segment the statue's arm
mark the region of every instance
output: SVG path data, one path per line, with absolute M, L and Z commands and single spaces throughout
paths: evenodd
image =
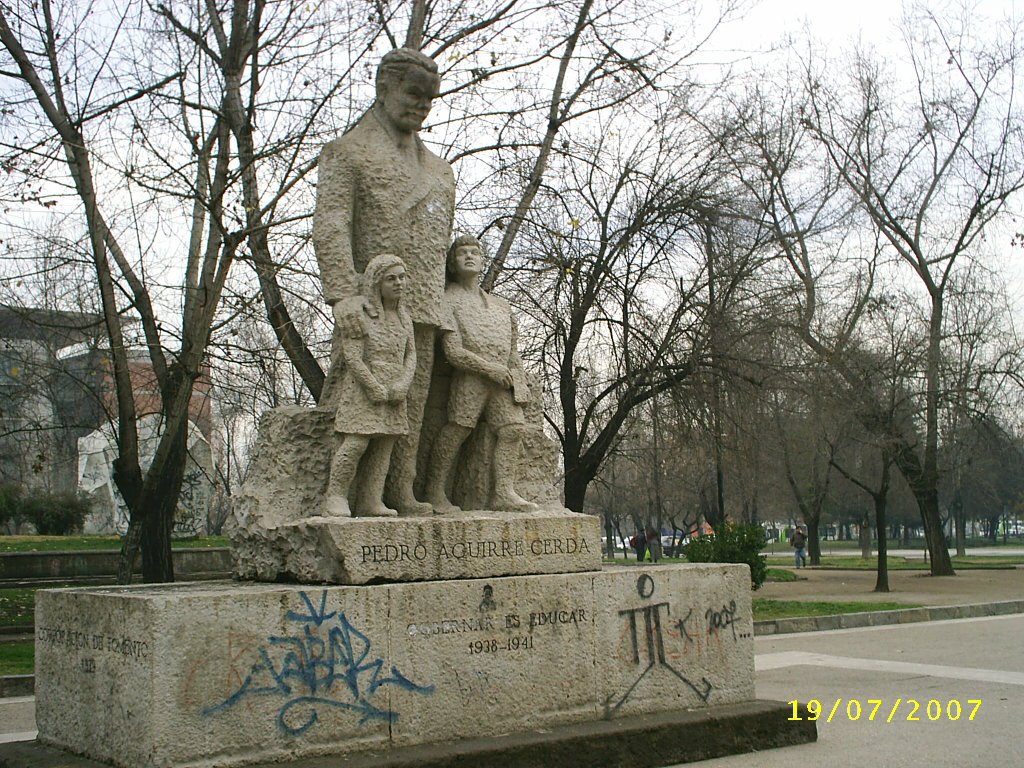
M 457 369 L 484 377 L 509 390 L 512 385 L 512 377 L 508 367 L 497 362 L 488 360 L 466 349 L 463 344 L 458 329 L 451 329 L 442 331 L 442 347 L 449 362 Z
M 409 324 L 409 331 L 406 338 L 406 345 L 403 369 L 399 377 L 392 387 L 390 394 L 390 401 L 398 401 L 406 398 L 415 373 L 416 363 L 416 356 L 414 335 L 411 322 Z
M 329 305 L 359 293 L 359 284 L 353 261 L 352 244 L 352 234 L 357 173 L 343 150 L 339 149 L 337 142 L 331 142 L 324 147 L 319 158 L 318 188 L 313 220 L 312 236 L 325 298 Z
M 344 337 L 342 341 L 342 355 L 346 368 L 365 391 L 369 400 L 374 403 L 381 403 L 387 401 L 387 388 L 378 381 L 364 361 L 366 335 Z
M 510 332 L 511 342 L 509 356 L 508 365 L 511 370 L 525 373 L 520 355 L 518 351 L 518 326 L 514 315 L 509 310 Z
M 511 346 L 508 365 L 512 380 L 512 388 L 515 402 L 522 404 L 532 401 L 532 394 L 529 387 L 526 372 L 518 348 L 518 326 L 514 315 L 510 310 L 509 315 L 511 330 Z

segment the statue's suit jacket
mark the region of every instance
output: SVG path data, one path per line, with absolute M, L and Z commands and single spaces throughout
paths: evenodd
M 415 324 L 438 326 L 445 284 L 445 258 L 451 235 L 455 197 L 454 175 L 449 164 L 426 148 L 418 136 L 414 136 L 416 161 L 401 152 L 374 108 L 361 118 L 349 132 L 325 146 L 320 156 L 317 201 L 314 217 L 313 239 L 326 301 L 331 304 L 359 294 L 359 278 L 369 260 L 382 253 L 394 253 L 406 261 L 407 279 L 403 303 Z

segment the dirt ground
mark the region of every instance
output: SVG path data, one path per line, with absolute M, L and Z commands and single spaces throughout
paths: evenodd
M 890 593 L 873 593 L 876 577 L 875 572 L 808 568 L 791 569 L 800 576 L 800 582 L 767 582 L 753 595 L 758 598 L 789 600 L 814 600 L 840 602 L 863 601 L 879 601 L 930 606 L 982 603 L 1024 599 L 1024 567 L 1008 570 L 960 570 L 954 577 L 932 577 L 925 571 L 889 571 Z

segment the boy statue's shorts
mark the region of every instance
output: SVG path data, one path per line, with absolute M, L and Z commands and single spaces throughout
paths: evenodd
M 514 402 L 512 392 L 475 374 L 467 373 L 463 371 L 455 371 L 452 380 L 448 406 L 448 421 L 464 427 L 472 428 L 476 426 L 482 413 L 490 425 L 496 429 L 504 426 L 526 424 L 522 407 Z

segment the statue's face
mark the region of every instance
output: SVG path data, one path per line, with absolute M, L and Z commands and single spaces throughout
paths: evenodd
M 384 88 L 380 99 L 384 111 L 396 128 L 405 133 L 412 133 L 419 130 L 429 114 L 433 100 L 439 94 L 440 78 L 419 67 L 409 66 L 406 70 L 402 81 L 397 84 L 390 83 Z
M 384 303 L 393 303 L 398 301 L 403 295 L 406 278 L 406 272 L 404 267 L 400 265 L 396 265 L 385 272 L 381 280 L 380 287 L 381 298 Z
M 456 248 L 453 258 L 453 262 L 454 270 L 457 275 L 479 275 L 482 270 L 482 253 L 479 246 L 470 244 L 471 245 L 461 245 Z

